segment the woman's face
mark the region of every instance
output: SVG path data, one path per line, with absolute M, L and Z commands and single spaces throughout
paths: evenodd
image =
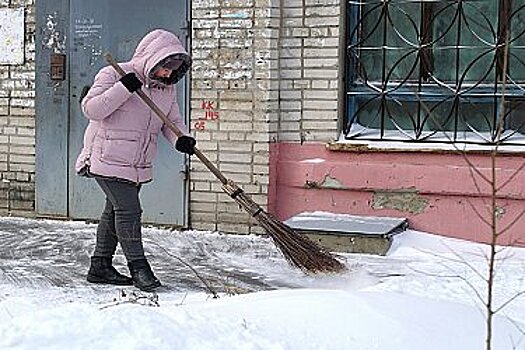
M 161 67 L 154 72 L 154 76 L 160 78 L 169 78 L 173 70 L 167 68 Z

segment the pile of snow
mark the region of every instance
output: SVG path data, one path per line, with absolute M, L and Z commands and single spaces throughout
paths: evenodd
M 2 302 L 2 314 L 0 330 L 0 348 L 5 349 L 243 349 L 299 349 L 304 350 L 373 349 L 408 350 L 434 349 L 462 350 L 484 348 L 483 330 L 485 321 L 483 315 L 475 308 L 465 305 L 392 293 L 362 292 L 305 289 L 301 290 L 282 290 L 211 299 L 197 293 L 180 305 L 177 301 L 163 302 L 159 308 L 124 303 L 107 308 L 78 302 L 50 306 L 42 305 L 42 300 L 14 299 Z M 496 317 L 494 349 L 524 349 L 523 335 L 511 321 L 502 317 Z

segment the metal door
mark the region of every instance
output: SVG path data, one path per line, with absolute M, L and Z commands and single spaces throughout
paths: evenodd
M 182 42 L 186 41 L 185 25 L 186 21 L 186 0 L 114 0 L 110 1 L 96 0 L 69 0 L 69 26 L 67 37 L 66 59 L 68 63 L 67 88 L 68 97 L 67 130 L 65 135 L 55 135 L 61 140 L 49 139 L 38 140 L 37 153 L 48 148 L 50 143 L 65 144 L 66 151 L 62 147 L 59 154 L 55 153 L 54 157 L 65 157 L 65 162 L 51 161 L 51 165 L 41 162 L 37 165 L 38 173 L 43 172 L 42 178 L 61 173 L 60 168 L 66 162 L 67 196 L 67 217 L 87 219 L 99 217 L 103 206 L 103 195 L 94 180 L 77 176 L 74 171 L 75 160 L 82 146 L 84 130 L 88 122 L 80 111 L 79 98 L 84 87 L 89 86 L 98 70 L 106 64 L 102 56 L 105 52 L 110 52 L 119 61 L 126 61 L 130 59 L 138 42 L 149 31 L 156 28 L 163 28 L 178 34 Z M 186 168 L 186 158 L 172 148 L 164 138 L 159 137 L 159 151 L 154 166 L 154 181 L 143 186 L 141 192 L 144 214 L 144 222 L 182 226 L 186 226 L 186 202 L 187 184 L 185 180 Z M 49 181 L 37 181 L 37 210 L 41 215 L 39 203 L 43 209 L 50 206 L 48 202 L 50 197 L 47 193 L 52 187 L 48 185 Z M 186 104 L 185 81 L 180 81 L 178 85 L 178 101 L 184 116 Z M 39 108 L 38 113 L 46 115 L 36 129 L 46 129 L 46 124 L 53 121 L 48 108 Z M 42 137 L 50 137 L 49 133 L 42 133 Z M 63 205 L 64 200 L 58 199 L 58 203 Z

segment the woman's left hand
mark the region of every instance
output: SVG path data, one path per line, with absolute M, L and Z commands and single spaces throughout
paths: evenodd
M 175 148 L 180 152 L 185 153 L 191 155 L 193 155 L 195 152 L 194 148 L 196 144 L 196 140 L 193 137 L 184 135 L 179 137 L 176 141 Z

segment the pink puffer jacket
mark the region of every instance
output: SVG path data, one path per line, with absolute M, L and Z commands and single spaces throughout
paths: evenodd
M 119 80 L 121 76 L 109 65 L 98 72 L 92 86 L 82 102 L 82 109 L 89 122 L 84 135 L 84 146 L 77 160 L 75 168 L 78 173 L 88 169 L 91 174 L 123 179 L 138 183 L 146 182 L 152 180 L 152 163 L 157 151 L 157 141 L 160 131 L 174 145 L 177 138 L 149 108 L 136 93 L 130 93 Z M 150 70 L 165 57 L 175 54 L 183 58 L 185 63 L 179 69 L 180 78 L 189 68 L 191 60 L 177 37 L 168 31 L 158 29 L 147 34 L 140 42 L 131 60 L 120 65 L 126 73 L 134 72 L 143 83 L 142 89 L 177 126 L 186 135 L 187 130 L 182 120 L 176 98 L 176 90 L 174 85 L 165 85 L 149 78 Z

